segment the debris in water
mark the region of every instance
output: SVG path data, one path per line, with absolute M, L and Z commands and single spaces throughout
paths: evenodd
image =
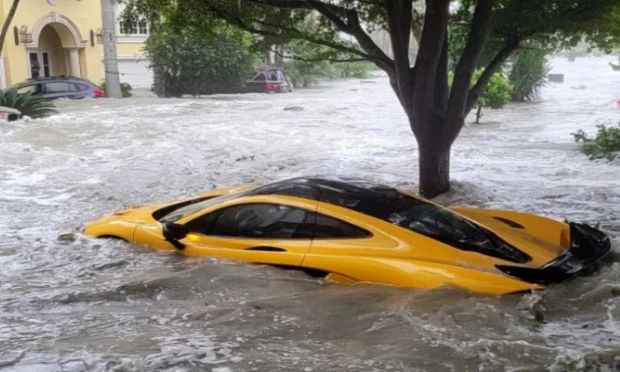
M 74 232 L 70 231 L 59 232 L 57 239 L 58 241 L 62 241 L 71 242 L 76 240 L 76 235 Z
M 544 323 L 545 319 L 545 317 L 543 311 L 539 309 L 535 309 L 537 310 L 534 310 L 534 320 L 540 323 Z
M 551 73 L 547 75 L 548 79 L 550 82 L 563 83 L 564 81 L 564 74 L 560 73 Z

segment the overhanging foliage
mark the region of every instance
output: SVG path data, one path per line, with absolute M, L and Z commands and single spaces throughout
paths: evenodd
M 420 192 L 427 196 L 433 196 L 448 190 L 450 148 L 462 128 L 465 116 L 473 108 L 492 77 L 512 53 L 528 40 L 558 48 L 573 45 L 582 39 L 606 51 L 620 42 L 620 2 L 613 0 L 430 0 L 421 1 L 399 0 L 185 0 L 179 3 L 184 9 L 182 21 L 199 24 L 217 18 L 255 34 L 264 45 L 283 45 L 292 40 L 299 40 L 331 48 L 336 57 L 366 59 L 387 72 L 393 89 L 406 113 L 419 146 Z M 134 11 L 143 12 L 156 20 L 174 0 L 129 0 Z M 453 84 L 448 84 L 448 51 L 452 32 L 461 32 L 462 49 L 453 56 Z M 391 53 L 381 49 L 369 34 L 376 28 L 386 29 L 390 36 Z M 476 67 L 482 67 L 482 72 L 472 87 L 470 82 Z M 418 46 L 415 58 L 410 58 L 411 39 L 416 40 Z M 340 35 L 348 35 L 345 42 Z

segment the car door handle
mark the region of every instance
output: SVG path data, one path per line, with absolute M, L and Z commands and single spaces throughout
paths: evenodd
M 286 252 L 287 250 L 283 248 L 270 246 L 257 246 L 253 247 L 249 247 L 244 250 L 255 251 L 274 252 Z

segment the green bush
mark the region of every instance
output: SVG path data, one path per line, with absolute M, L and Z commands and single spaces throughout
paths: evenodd
M 171 97 L 178 97 L 184 94 L 198 95 L 205 94 L 238 92 L 250 76 L 254 66 L 258 60 L 257 54 L 251 51 L 251 40 L 247 34 L 229 29 L 223 28 L 207 30 L 189 25 L 180 27 L 174 27 L 164 24 L 153 31 L 147 41 L 145 49 L 150 58 L 154 73 L 154 81 L 153 90 L 158 96 Z
M 319 80 L 359 78 L 361 79 L 368 78 L 373 67 L 369 62 L 339 62 L 317 61 L 312 61 L 292 60 L 284 64 L 285 72 L 292 82 L 295 87 L 307 87 L 318 84 Z
M 583 142 L 583 152 L 589 156 L 590 160 L 604 158 L 612 161 L 620 156 L 620 122 L 615 126 L 610 126 L 608 127 L 602 124 L 597 125 L 597 132 L 595 138 L 590 138 L 584 131 L 580 129 L 576 133 L 572 133 L 576 142 Z
M 476 119 L 476 123 L 479 123 L 479 120 L 482 115 L 481 110 L 484 108 L 499 109 L 509 102 L 511 97 L 511 92 L 513 91 L 513 87 L 510 81 L 505 77 L 503 73 L 499 72 L 494 74 L 493 74 L 485 90 L 478 100 L 477 104 Z M 481 70 L 477 70 L 474 74 L 472 81 L 477 81 L 481 73 Z
M 4 91 L 0 91 L 0 106 L 10 107 L 19 110 L 22 115 L 34 118 L 40 118 L 48 116 L 56 112 L 53 102 L 39 95 L 35 95 L 31 92 L 23 93 L 19 93 L 14 89 L 9 89 Z
M 547 52 L 541 49 L 529 47 L 521 50 L 516 54 L 509 77 L 509 79 L 513 86 L 512 100 L 520 102 L 533 100 L 536 96 L 539 90 L 545 83 L 546 77 L 550 69 L 547 62 Z
M 320 80 L 355 78 L 367 78 L 374 66 L 369 62 L 362 61 L 346 62 L 332 62 L 328 59 L 345 59 L 348 57 L 335 54 L 329 48 L 310 44 L 305 42 L 294 41 L 282 47 L 286 56 L 294 56 L 284 62 L 284 67 L 286 75 L 290 78 L 295 87 L 306 87 L 318 84 Z
M 475 123 L 478 124 L 481 117 L 482 117 L 482 108 L 499 109 L 501 108 L 510 101 L 511 93 L 514 87 L 501 71 L 492 75 L 485 89 L 476 103 L 476 118 Z M 472 75 L 470 84 L 473 86 L 478 80 L 483 71 L 482 69 L 476 69 Z M 451 70 L 448 77 L 450 86 L 454 78 L 454 74 Z
M 364 79 L 370 77 L 370 72 L 373 68 L 372 64 L 368 62 L 342 62 L 331 64 L 334 70 L 337 78 L 355 78 Z
M 327 67 L 325 62 L 311 62 L 297 60 L 293 61 L 287 62 L 284 65 L 285 73 L 289 78 L 294 87 L 309 87 L 318 84 L 319 80 L 325 78 L 325 68 Z
M 121 83 L 120 84 L 121 94 L 123 98 L 127 98 L 132 96 L 131 90 L 132 92 L 133 88 L 129 83 L 123 82 Z M 105 82 L 101 82 L 100 86 L 106 93 L 107 91 Z

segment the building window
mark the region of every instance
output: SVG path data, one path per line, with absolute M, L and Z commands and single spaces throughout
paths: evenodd
M 148 34 L 148 25 L 147 21 L 143 19 L 138 21 L 138 33 L 144 35 Z
M 142 20 L 135 21 L 119 20 L 119 35 L 149 35 L 149 29 L 147 20 L 141 19 Z

